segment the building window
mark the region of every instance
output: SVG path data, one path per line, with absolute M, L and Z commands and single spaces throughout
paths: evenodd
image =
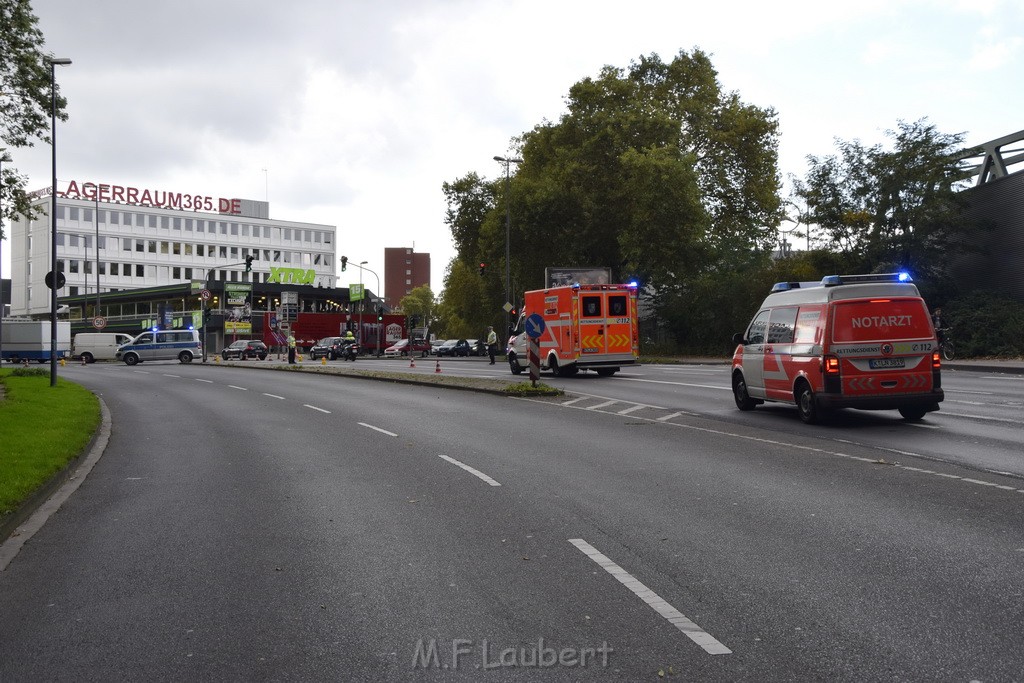
M 158 224 L 157 219 L 159 218 L 155 215 L 151 213 L 148 217 L 148 227 L 152 228 L 156 228 Z
M 122 250 L 131 252 L 132 248 L 133 241 L 131 238 L 127 238 L 122 241 Z
M 70 296 L 74 296 L 78 295 L 80 289 L 76 286 L 72 286 L 70 287 L 69 288 L 69 294 Z
M 169 229 L 170 221 L 168 216 L 161 216 L 160 227 L 163 229 Z
M 176 280 L 182 279 L 181 278 L 181 268 L 179 267 L 173 267 L 172 272 L 172 278 Z
M 94 210 L 86 208 L 82 212 L 83 217 L 82 220 L 85 221 L 92 222 L 93 218 L 92 211 Z
M 98 249 L 106 249 L 106 236 L 101 235 L 98 239 Z M 116 250 L 116 243 L 115 241 L 114 246 Z
M 98 273 L 101 275 L 106 275 L 106 263 L 101 261 L 97 265 L 98 269 Z
M 244 223 L 241 227 L 241 236 L 248 237 L 250 234 L 250 226 Z
M 194 220 L 192 219 L 186 219 L 185 222 L 185 231 L 189 231 L 189 232 L 193 231 L 193 226 Z
M 252 236 L 257 238 L 260 237 L 260 226 L 258 226 L 254 225 L 253 227 L 252 225 Z
M 193 245 L 190 243 L 185 243 L 184 246 L 184 254 L 189 256 L 193 255 Z
M 79 264 L 78 260 L 69 260 L 69 273 L 79 273 Z
M 219 256 L 222 258 L 227 258 L 227 247 L 225 246 L 220 246 L 219 249 Z
M 65 263 L 63 259 L 58 259 L 56 263 L 56 267 L 58 272 L 64 272 L 65 270 Z
M 182 220 L 180 217 L 174 217 L 173 222 L 173 229 L 176 230 L 180 231 L 181 230 Z
M 73 234 L 67 236 L 67 246 L 72 247 L 78 247 L 78 236 Z M 58 233 L 58 244 L 62 244 L 63 233 Z
M 65 246 L 65 235 L 58 232 L 56 236 L 56 241 L 58 246 Z M 31 252 L 31 248 L 29 248 L 29 252 Z
M 123 212 L 123 224 L 126 225 L 130 226 L 131 224 L 131 214 L 127 212 Z
M 109 211 L 109 223 L 113 225 L 118 225 L 120 217 L 118 211 Z
M 57 210 L 57 218 L 60 219 L 64 219 L 65 217 L 65 207 L 61 205 L 58 205 Z
M 78 207 L 69 207 L 69 220 L 78 221 L 79 219 L 79 211 Z
M 197 218 L 196 223 L 196 232 L 205 232 L 205 221 Z
M 148 253 L 153 253 L 153 254 L 157 253 L 157 241 L 151 239 L 148 243 Z
M 135 271 L 135 276 L 141 278 L 145 276 L 145 268 L 143 264 L 136 264 Z
M 183 279 L 190 280 L 193 278 L 193 269 L 191 268 L 185 268 L 184 271 L 185 278 Z
M 231 247 L 230 250 L 230 258 L 233 259 L 238 259 L 239 257 L 239 252 L 237 247 Z
M 92 261 L 87 260 L 83 261 L 84 271 L 85 274 L 92 274 L 93 271 L 92 266 Z
M 146 218 L 145 214 L 137 213 L 135 216 L 135 225 L 139 227 L 144 227 L 146 224 Z
M 225 222 L 219 222 L 219 230 L 220 234 L 225 235 L 227 235 L 227 223 Z
M 202 244 L 198 244 L 197 246 L 196 244 L 196 255 L 200 257 L 204 257 L 204 246 L 206 246 Z
M 175 255 L 181 255 L 181 243 L 177 242 L 173 242 L 175 243 L 172 243 L 172 254 Z
M 119 265 L 117 262 L 112 262 L 110 265 L 110 276 L 118 276 Z
M 166 241 L 161 241 L 160 244 L 160 253 L 165 255 L 169 253 L 169 243 Z

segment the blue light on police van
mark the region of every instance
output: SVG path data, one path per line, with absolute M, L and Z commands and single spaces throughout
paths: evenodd
M 909 273 L 905 272 L 900 272 L 898 275 L 898 282 L 911 282 L 912 279 Z
M 787 291 L 791 288 L 789 282 L 779 282 L 774 284 L 771 290 L 771 294 L 772 293 Z
M 630 282 L 629 281 L 628 286 L 635 288 L 637 288 L 639 285 L 637 281 L 635 280 L 634 280 Z
M 830 275 L 822 278 L 821 285 L 824 286 L 834 286 L 842 284 L 842 280 L 841 276 L 837 275 Z

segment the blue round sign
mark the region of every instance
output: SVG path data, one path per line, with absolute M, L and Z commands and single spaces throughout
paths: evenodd
M 542 316 L 536 313 L 534 313 L 526 318 L 524 326 L 526 334 L 531 338 L 536 339 L 540 337 L 544 332 L 546 328 L 546 324 Z

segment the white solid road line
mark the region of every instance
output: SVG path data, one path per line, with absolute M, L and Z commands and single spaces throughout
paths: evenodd
M 397 434 L 383 429 L 366 423 L 358 422 L 359 425 L 379 432 L 393 437 L 397 437 Z
M 440 454 L 438 457 L 457 466 L 479 478 L 492 486 L 497 487 L 501 486 L 501 484 L 495 480 L 472 467 L 446 455 Z
M 714 655 L 733 653 L 730 649 L 713 637 L 634 577 L 582 539 L 568 539 L 568 541 L 604 569 L 708 653 Z

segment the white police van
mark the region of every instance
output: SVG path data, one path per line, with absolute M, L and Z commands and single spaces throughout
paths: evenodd
M 153 360 L 177 360 L 182 363 L 190 363 L 193 359 L 202 355 L 202 346 L 198 331 L 191 329 L 186 330 L 158 330 L 144 332 L 126 344 L 119 347 L 116 353 L 116 358 L 131 366 L 141 362 Z

